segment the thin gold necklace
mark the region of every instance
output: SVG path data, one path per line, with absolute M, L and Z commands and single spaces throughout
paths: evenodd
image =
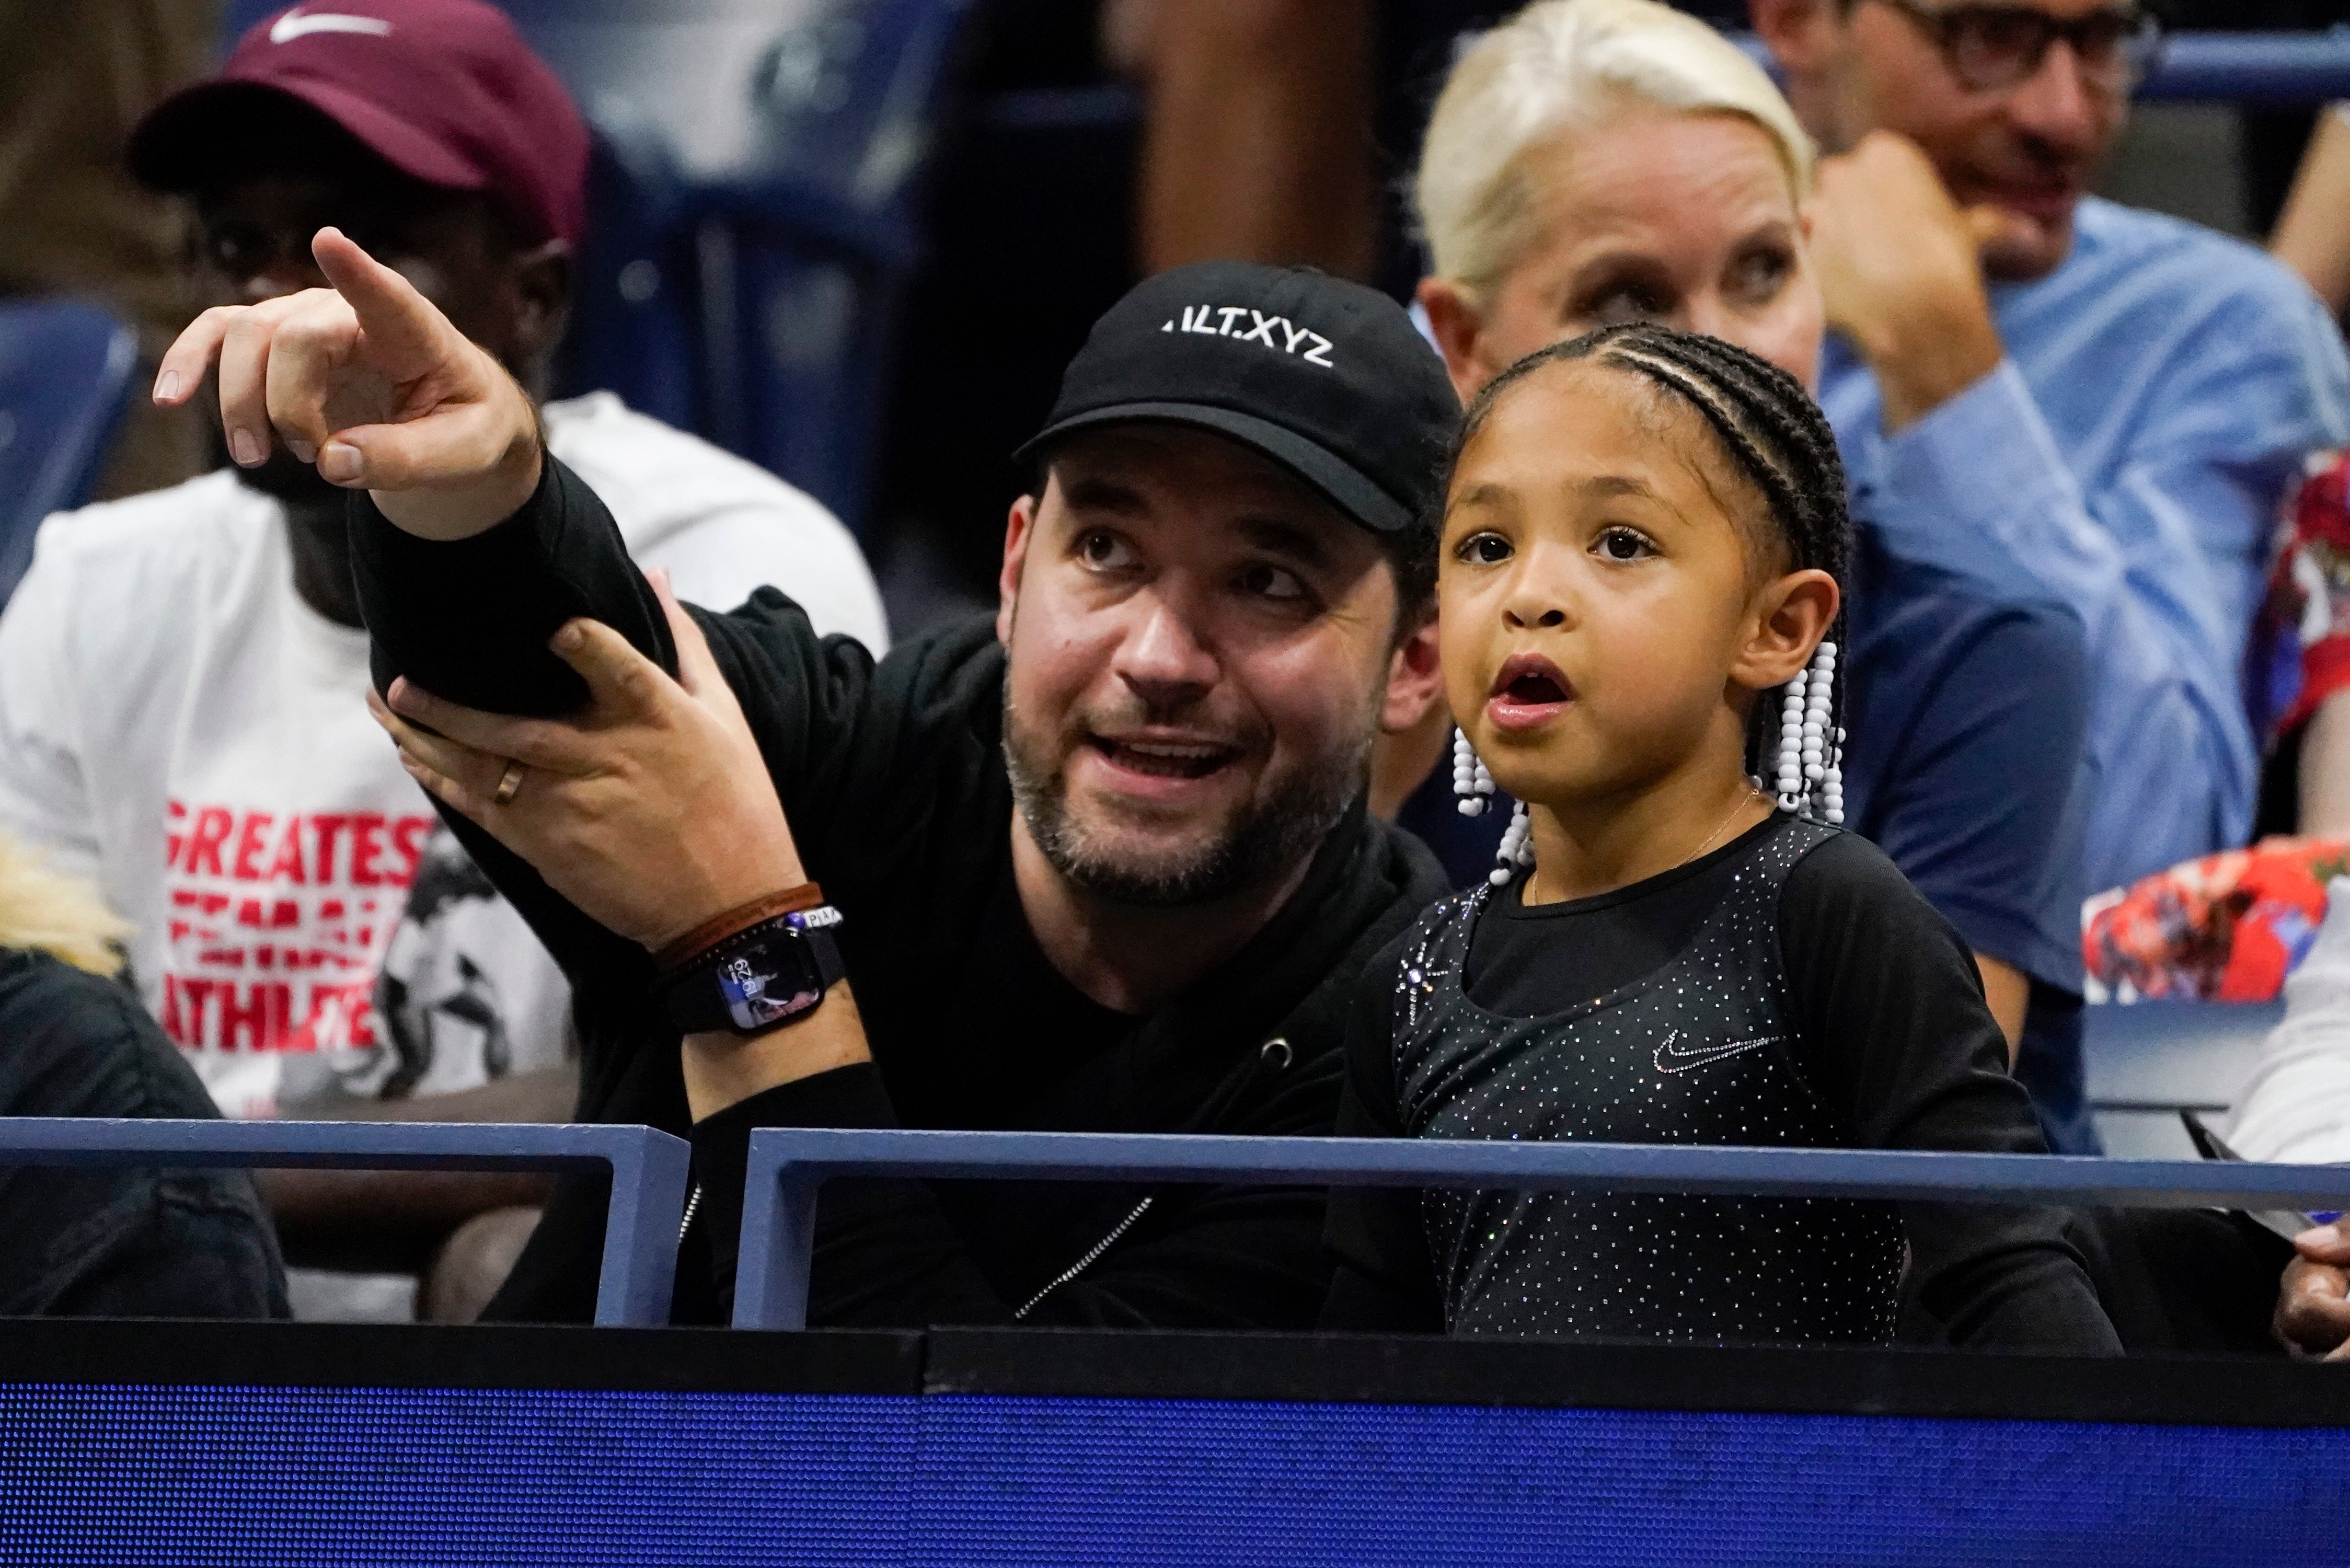
M 1700 845 L 1672 869 L 1677 869 L 1700 857 L 1707 851 L 1728 827 L 1739 810 L 1753 800 L 1767 799 L 1750 785 L 1744 794 L 1735 801 L 1721 821 Z
M 1703 855 L 1728 826 L 1739 809 L 1752 800 L 1768 802 L 1769 796 L 1754 789 L 1750 785 L 1744 796 L 1734 802 L 1729 813 L 1701 844 L 1680 862 L 1668 868 L 1668 872 L 1678 869 Z M 1521 896 L 1532 890 L 1532 882 L 1541 874 L 1537 865 Z M 1659 876 L 1667 873 L 1655 873 Z

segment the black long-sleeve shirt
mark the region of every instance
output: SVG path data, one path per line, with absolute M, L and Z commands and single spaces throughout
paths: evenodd
M 272 1222 L 247 1173 L 234 1170 L 109 1169 L 26 1167 L 0 1169 L 0 1315 L 225 1317 L 287 1316 L 283 1267 Z M 212 1119 L 219 1114 L 195 1074 L 127 987 L 78 971 L 44 953 L 0 948 L 0 1116 Z
M 2005 1044 L 1982 999 L 1980 977 L 1960 939 L 1871 844 L 1840 834 L 1809 850 L 1787 875 L 1775 911 L 1794 1068 L 1852 1146 L 2041 1154 L 2046 1147 L 2026 1095 L 2005 1073 Z M 1601 897 L 1526 908 L 1516 883 L 1494 898 L 1476 922 L 1461 978 L 1469 1002 L 1506 1019 L 1541 1019 L 1594 1008 L 1660 969 L 1690 944 L 1741 877 L 1753 882 L 1758 852 L 1794 825 L 1777 817 L 1691 864 Z M 1903 1204 L 1916 1298 L 1960 1345 L 2107 1353 L 2120 1348 L 2079 1258 L 2063 1234 L 2066 1213 L 2043 1208 Z M 1333 1196 L 1331 1241 L 1342 1260 L 1325 1326 L 1440 1331 L 1446 1316 L 1417 1194 L 1357 1189 Z M 1341 1134 L 1408 1136 L 1394 1061 L 1399 940 L 1374 959 L 1352 1014 Z M 1681 1262 L 1702 1290 L 1708 1271 L 1695 1254 Z M 1682 1245 L 1701 1253 L 1705 1236 Z
M 648 955 L 550 892 L 531 869 L 465 822 L 454 824 L 470 849 L 570 977 L 582 1055 L 581 1119 L 641 1123 L 691 1137 L 702 1204 L 681 1260 L 678 1318 L 708 1322 L 730 1303 L 747 1136 L 754 1126 L 1327 1134 L 1336 1116 L 1346 1004 L 1364 961 L 1442 888 L 1440 871 L 1419 843 L 1356 809 L 1329 835 L 1296 893 L 1240 954 L 1149 1015 L 1130 1018 L 1094 1004 L 1055 971 L 1035 944 L 1012 877 L 1013 802 L 1000 752 L 1003 653 L 984 622 L 905 642 L 877 664 L 854 640 L 818 638 L 787 597 L 765 588 L 731 615 L 693 612 L 760 744 L 807 869 L 846 917 L 837 933 L 874 1059 L 769 1090 L 689 1128 L 676 1033 L 655 1005 Z M 1024 1321 L 1165 1326 L 1310 1326 L 1327 1284 L 1320 1193 L 1287 1188 L 1157 1189 L 1066 1183 L 841 1181 L 827 1184 L 820 1207 L 811 1322 L 902 1324 Z M 658 606 L 593 492 L 550 457 L 540 489 L 520 514 L 470 540 L 434 544 L 400 532 L 361 497 L 353 504 L 354 566 L 380 687 L 400 673 L 445 698 L 498 712 L 556 714 L 576 706 L 584 690 L 545 644 L 567 618 L 594 617 L 673 670 L 674 652 Z M 596 1186 L 562 1188 L 491 1314 L 511 1319 L 584 1321 L 592 1304 L 604 1204 Z M 1112 1246 L 1066 1282 L 1055 1282 L 1140 1207 Z

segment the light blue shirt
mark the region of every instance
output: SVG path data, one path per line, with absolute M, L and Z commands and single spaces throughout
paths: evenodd
M 1990 290 L 2007 358 L 1992 373 L 1888 439 L 1874 376 L 1839 337 L 1827 343 L 1820 399 L 1836 431 L 1855 491 L 1855 506 L 1900 554 L 1973 575 L 2020 597 L 2056 597 L 2082 618 L 2091 677 L 2088 752 L 2095 781 L 2088 835 L 2088 887 L 2100 889 L 2245 841 L 2256 803 L 2260 757 L 2244 703 L 2241 669 L 2283 497 L 2310 452 L 2350 440 L 2350 370 L 2338 331 L 2302 281 L 2251 246 L 2179 220 L 2090 199 L 2079 204 L 2071 254 L 2046 278 Z

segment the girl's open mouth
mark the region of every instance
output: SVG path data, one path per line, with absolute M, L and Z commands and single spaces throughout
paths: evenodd
M 1555 716 L 1574 698 L 1571 685 L 1554 663 L 1539 655 L 1517 654 L 1507 659 L 1497 674 L 1487 706 L 1487 716 L 1501 730 L 1532 729 Z

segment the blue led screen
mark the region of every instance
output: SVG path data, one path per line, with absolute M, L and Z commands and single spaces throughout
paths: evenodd
M 1565 1563 L 2227 1564 L 2339 1558 L 2350 1513 L 2350 1431 L 1676 1412 L 953 1397 L 14 1386 L 0 1387 L 0 1563 L 78 1564 L 1003 1564 L 1404 1563 L 1415 1568 Z

